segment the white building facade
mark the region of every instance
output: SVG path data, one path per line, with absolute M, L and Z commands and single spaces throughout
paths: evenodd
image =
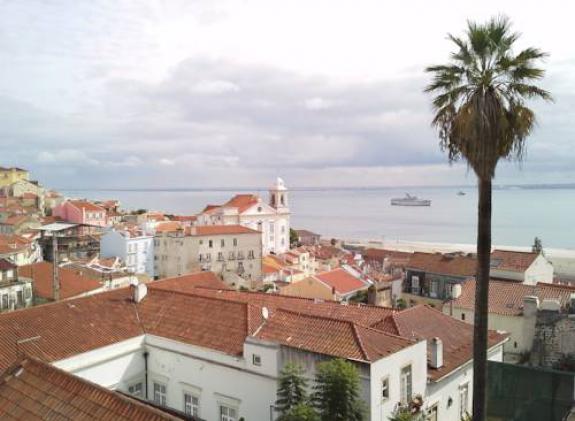
M 153 278 L 154 276 L 154 236 L 139 230 L 135 231 L 119 230 L 112 229 L 107 231 L 102 235 L 100 243 L 100 254 L 102 258 L 118 257 L 122 260 L 129 271 L 135 273 L 144 273 Z
M 264 203 L 260 196 L 248 194 L 237 195 L 221 206 L 208 206 L 198 217 L 197 225 L 224 225 L 237 224 L 262 232 L 262 250 L 264 255 L 272 253 L 277 254 L 286 253 L 289 249 L 290 216 L 289 201 L 289 192 L 282 179 L 278 178 L 269 191 L 268 203 Z

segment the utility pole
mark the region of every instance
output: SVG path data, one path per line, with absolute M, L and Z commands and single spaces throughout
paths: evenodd
M 52 255 L 53 261 L 53 297 L 54 301 L 60 301 L 60 287 L 59 278 L 58 255 L 58 243 L 57 238 L 56 231 L 52 231 L 52 239 L 53 257 Z

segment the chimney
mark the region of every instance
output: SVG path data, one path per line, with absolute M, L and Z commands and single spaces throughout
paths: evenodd
M 531 317 L 535 316 L 538 310 L 539 306 L 539 300 L 537 296 L 525 296 L 523 300 L 523 313 L 524 317 Z
M 431 350 L 430 363 L 431 368 L 441 368 L 443 365 L 443 344 L 441 338 L 435 337 L 431 339 L 430 346 Z
M 135 303 L 139 303 L 144 299 L 147 294 L 147 288 L 145 284 L 131 284 L 130 289 L 131 289 L 132 299 Z

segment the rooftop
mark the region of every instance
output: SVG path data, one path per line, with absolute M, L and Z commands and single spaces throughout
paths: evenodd
M 527 285 L 514 282 L 497 280 L 491 279 L 489 286 L 489 313 L 511 316 L 519 316 L 523 314 L 523 301 L 525 296 L 537 296 L 540 301 L 547 299 L 558 299 L 563 309 L 569 302 L 571 294 L 575 294 L 575 287 L 557 284 L 541 283 L 534 285 Z M 469 280 L 462 283 L 462 290 L 461 294 L 457 299 L 453 300 L 453 305 L 458 308 L 470 310 L 474 310 L 475 298 L 475 280 Z
M 81 269 L 72 269 L 64 267 L 59 267 L 60 298 L 65 299 L 85 294 L 102 288 L 102 285 L 95 279 L 83 273 Z M 33 289 L 35 296 L 50 300 L 54 298 L 53 291 L 53 264 L 50 262 L 41 262 L 33 264 L 19 267 L 19 276 L 32 279 L 33 283 Z
M 456 276 L 461 276 L 466 277 L 475 275 L 477 262 L 474 256 L 450 255 L 435 253 L 414 252 L 406 266 L 408 268 L 431 273 Z
M 499 270 L 518 272 L 525 272 L 539 255 L 537 252 L 523 252 L 504 250 L 494 250 L 491 254 L 491 268 Z
M 96 212 L 105 212 L 105 209 L 102 207 L 87 201 L 83 200 L 70 200 L 70 203 L 77 208 L 81 209 L 85 211 Z
M 3 340 L 0 344 L 0 370 L 11 366 L 21 353 L 47 361 L 56 361 L 111 344 L 146 334 L 151 334 L 240 357 L 246 338 L 250 336 L 318 353 L 367 362 L 376 360 L 420 340 L 438 336 L 444 340 L 446 366 L 431 373 L 432 378 L 438 378 L 459 364 L 469 361 L 472 355 L 471 339 L 473 327 L 430 308 L 418 307 L 401 313 L 388 308 L 360 305 L 343 305 L 330 301 L 313 300 L 262 293 L 219 289 L 211 274 L 197 273 L 186 276 L 148 283 L 147 296 L 137 304 L 132 301 L 130 288 L 124 288 L 86 297 L 0 314 L 0 330 Z M 263 307 L 268 309 L 269 319 L 263 324 Z M 502 336 L 492 336 L 490 344 L 504 340 Z M 21 340 L 35 338 L 22 344 Z
M 327 272 L 316 274 L 315 277 L 322 282 L 335 289 L 338 294 L 346 294 L 369 287 L 368 283 L 354 276 L 346 270 L 342 268 L 338 268 Z
M 70 374 L 34 358 L 26 358 L 13 365 L 3 373 L 0 379 L 0 418 L 4 420 L 19 420 L 23 421 L 44 420 L 76 421 L 101 420 L 127 421 L 131 420 L 148 421 L 169 421 L 183 419 L 168 414 L 124 395 L 105 388 Z

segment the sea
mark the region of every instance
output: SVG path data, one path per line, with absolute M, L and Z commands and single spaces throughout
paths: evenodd
M 477 205 L 477 191 L 474 187 L 333 188 L 299 188 L 290 191 L 291 227 L 314 231 L 325 237 L 365 240 L 471 244 L 476 241 Z M 530 246 L 538 236 L 546 247 L 575 250 L 575 185 L 555 186 L 503 186 L 493 187 L 493 245 Z M 215 189 L 211 190 L 187 189 L 116 190 L 61 190 L 68 197 L 95 199 L 118 199 L 124 209 L 144 209 L 161 211 L 172 214 L 193 214 L 199 212 L 208 204 L 221 204 L 235 194 L 249 192 L 258 193 L 267 201 L 267 191 L 258 189 Z M 406 193 L 431 200 L 431 207 L 405 207 L 391 206 L 390 199 L 402 196 Z M 466 195 L 457 195 L 460 190 Z

